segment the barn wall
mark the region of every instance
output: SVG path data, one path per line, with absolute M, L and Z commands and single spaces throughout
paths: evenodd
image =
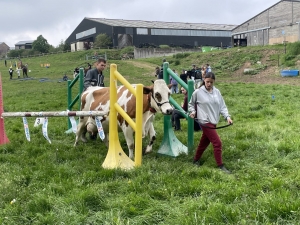
M 231 45 L 231 37 L 213 37 L 207 36 L 203 37 L 195 36 L 197 37 L 187 36 L 178 36 L 156 35 L 150 35 L 150 28 L 148 35 L 143 35 L 137 34 L 137 28 L 123 27 L 114 27 L 110 26 L 90 20 L 84 19 L 76 28 L 72 33 L 66 40 L 65 42 L 70 44 L 74 43 L 87 41 L 94 42 L 97 35 L 101 33 L 105 33 L 112 38 L 113 46 L 116 47 L 121 48 L 129 45 L 133 46 L 138 47 L 142 44 L 151 43 L 157 46 L 160 45 L 169 45 L 173 44 L 177 46 L 185 45 L 190 47 L 201 46 L 227 46 Z M 96 33 L 91 35 L 76 39 L 76 34 L 77 34 L 82 32 L 96 27 Z M 77 49 L 76 47 L 73 49 Z
M 73 43 L 83 41 L 89 41 L 94 42 L 97 35 L 101 33 L 105 33 L 109 36 L 112 37 L 112 27 L 107 25 L 95 22 L 90 20 L 84 19 L 76 28 L 66 40 L 65 42 L 68 43 Z M 94 28 L 95 27 L 96 29 L 96 34 L 89 35 L 78 39 L 76 39 L 76 34 L 80 33 L 87 30 Z
M 211 37 L 207 36 L 203 37 L 199 36 L 178 36 L 156 35 L 134 35 L 133 41 L 135 46 L 138 47 L 142 44 L 145 43 L 152 43 L 157 46 L 162 45 L 170 45 L 172 44 L 176 46 L 180 46 L 184 45 L 186 46 L 190 46 L 191 48 L 199 46 L 216 46 L 220 47 L 221 45 L 223 46 L 227 46 L 231 45 L 231 38 L 229 37 Z
M 300 41 L 300 27 L 298 22 L 300 22 L 300 2 L 286 1 L 281 1 L 263 12 L 242 24 L 233 30 L 233 39 L 239 39 L 245 36 L 247 40 L 247 45 L 250 46 L 262 45 L 283 43 L 283 41 L 291 42 Z
M 180 53 L 191 52 L 202 52 L 202 50 L 198 48 L 199 49 L 187 49 L 169 48 L 165 49 L 157 48 L 134 48 L 134 58 L 136 59 L 141 58 L 145 58 L 160 57 L 169 56 Z
M 9 50 L 10 49 L 9 46 L 7 46 L 4 42 L 0 44 L 0 55 L 3 54 L 7 53 Z

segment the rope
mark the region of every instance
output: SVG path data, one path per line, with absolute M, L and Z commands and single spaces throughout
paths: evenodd
M 200 119 L 195 118 L 194 120 L 201 126 L 206 128 L 213 129 L 220 129 L 225 128 L 232 125 L 234 124 L 232 123 L 222 126 L 218 127 L 211 127 L 205 126 L 205 125 L 200 123 L 199 120 Z

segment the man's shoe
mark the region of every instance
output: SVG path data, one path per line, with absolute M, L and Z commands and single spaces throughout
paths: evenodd
M 222 166 L 219 166 L 219 169 L 228 174 L 231 174 L 231 172 L 227 169 L 226 168 L 224 165 L 220 165 Z

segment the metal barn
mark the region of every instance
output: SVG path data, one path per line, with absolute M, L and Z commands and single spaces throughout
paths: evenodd
M 122 48 L 126 46 L 132 46 L 139 47 L 152 45 L 153 46 L 165 45 L 174 46 L 179 46 L 189 48 L 194 48 L 200 46 L 227 46 L 231 45 L 231 30 L 237 26 L 235 25 L 215 24 L 193 23 L 168 22 L 152 21 L 130 20 L 115 19 L 94 18 L 84 18 L 80 24 L 76 28 L 66 40 L 66 42 L 71 44 L 72 51 L 87 49 L 94 42 L 97 35 L 102 33 L 106 34 L 112 38 L 112 44 L 114 48 Z
M 300 0 L 282 0 L 267 9 L 233 29 L 232 34 L 232 43 L 234 43 L 234 46 L 248 46 L 269 45 L 288 42 L 293 42 L 300 41 Z

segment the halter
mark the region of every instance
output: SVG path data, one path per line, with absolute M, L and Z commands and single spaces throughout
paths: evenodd
M 152 98 L 160 109 L 161 109 L 162 105 L 168 103 L 170 102 L 168 101 L 166 101 L 162 103 L 157 102 L 154 96 L 153 95 L 153 91 L 151 96 Z M 151 105 L 151 99 L 149 102 L 150 104 L 150 108 L 152 108 Z

